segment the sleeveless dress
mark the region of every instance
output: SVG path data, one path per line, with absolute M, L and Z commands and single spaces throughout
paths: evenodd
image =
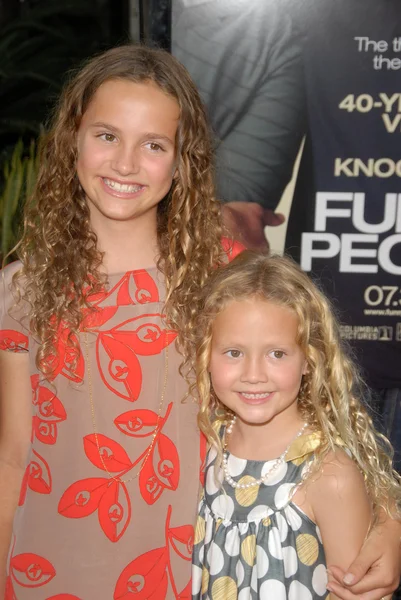
M 321 600 L 328 597 L 325 556 L 319 530 L 316 524 L 290 500 L 295 486 L 300 483 L 303 472 L 308 468 L 314 450 L 319 443 L 319 435 L 313 433 L 301 436 L 291 445 L 285 461 L 263 484 L 249 488 L 233 488 L 224 481 L 222 487 L 223 476 L 220 468 L 215 479 L 216 452 L 214 448 L 208 452 L 204 494 L 200 501 L 194 544 L 192 576 L 192 596 L 193 600 L 309 600 Z M 275 461 L 258 461 L 241 459 L 229 454 L 228 463 L 229 471 L 235 481 L 245 484 L 264 475 Z
M 55 376 L 51 382 L 45 381 L 34 364 L 38 343 L 29 332 L 28 310 L 22 305 L 16 308 L 10 286 L 12 275 L 21 267 L 18 262 L 5 268 L 0 281 L 0 349 L 15 352 L 29 352 L 32 388 L 32 440 L 18 506 L 13 525 L 13 534 L 8 561 L 7 600 L 159 600 L 190 597 L 191 560 L 202 449 L 196 421 L 197 407 L 193 401 L 181 402 L 188 387 L 177 371 L 182 360 L 174 345 L 175 332 L 166 331 L 162 317 L 165 285 L 156 269 L 134 271 L 111 276 L 106 290 L 93 300 L 97 312 L 87 314 L 82 326 L 87 332 L 87 351 L 83 332 L 74 339 L 81 353 L 66 346 L 67 330 L 60 329 Z M 164 385 L 165 391 L 155 444 L 149 449 L 156 426 Z M 92 383 L 92 404 L 90 400 L 88 376 L 90 368 Z M 96 442 L 95 430 L 98 434 L 99 449 Z M 148 460 L 140 471 L 148 452 Z

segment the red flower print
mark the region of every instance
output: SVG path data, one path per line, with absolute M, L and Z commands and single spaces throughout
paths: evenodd
M 128 492 L 124 483 L 112 480 L 106 491 L 101 498 L 99 503 L 98 514 L 99 522 L 103 531 L 112 542 L 117 542 L 123 535 L 131 519 L 131 506 Z
M 170 545 L 179 557 L 187 561 L 191 560 L 193 540 L 193 527 L 188 525 L 170 528 L 170 522 L 172 510 L 170 505 L 167 511 L 165 526 L 165 546 L 147 552 L 134 559 L 122 572 L 117 582 L 114 594 L 114 600 L 130 600 L 135 595 L 136 599 L 151 600 L 165 600 L 168 587 L 168 580 L 170 580 L 172 594 L 176 600 L 188 600 L 191 596 L 191 579 L 182 592 L 178 593 L 175 582 L 170 557 Z
M 98 508 L 101 498 L 105 493 L 110 482 L 113 481 L 108 478 L 88 478 L 76 482 L 67 488 L 59 502 L 58 509 L 59 514 L 69 518 L 83 518 L 93 513 Z
M 138 409 L 136 410 L 128 411 L 118 416 L 114 421 L 115 424 L 119 430 L 129 436 L 134 437 L 141 438 L 149 436 L 153 434 L 156 428 L 158 420 L 158 415 L 153 411 L 146 409 Z
M 124 306 L 138 304 L 143 304 L 151 302 L 158 302 L 159 298 L 158 289 L 156 284 L 149 273 L 145 270 L 134 271 L 128 272 L 111 288 L 109 292 L 103 295 L 99 294 L 97 297 L 93 296 L 90 298 L 91 302 L 99 304 L 102 303 L 111 303 L 118 306 Z
M 190 579 L 188 583 L 182 592 L 180 592 L 178 596 L 178 600 L 191 600 L 192 596 L 192 580 Z
M 178 453 L 174 444 L 167 436 L 160 434 L 153 450 L 141 472 L 139 478 L 139 482 L 141 494 L 145 501 L 151 505 L 155 503 L 165 489 L 176 490 L 178 485 L 180 472 L 180 466 Z
M 122 446 L 113 440 L 101 434 L 97 434 L 98 447 L 95 434 L 91 434 L 84 437 L 84 446 L 85 454 L 94 465 L 102 470 L 106 470 L 104 464 L 106 465 L 108 471 L 112 473 L 117 473 L 131 467 L 132 463 L 126 452 Z M 103 459 L 103 463 L 100 457 L 100 454 Z
M 25 471 L 21 486 L 20 495 L 18 505 L 20 506 L 24 504 L 28 487 L 35 492 L 43 494 L 50 494 L 52 489 L 52 480 L 50 470 L 48 465 L 44 458 L 32 449 L 32 457 L 30 462 Z
M 227 255 L 229 263 L 232 260 L 245 249 L 244 245 L 237 241 L 232 240 L 226 237 L 222 237 L 222 246 Z
M 120 397 L 132 402 L 138 399 L 142 386 L 142 370 L 138 359 L 134 351 L 125 344 L 118 340 L 112 335 L 108 333 L 101 332 L 98 336 L 97 343 L 97 361 L 100 374 L 104 383 L 109 389 Z M 107 369 L 103 369 L 102 364 L 107 364 Z
M 192 526 L 188 525 L 178 527 L 174 528 L 168 530 L 168 535 L 170 543 L 176 553 L 182 558 L 187 561 L 191 561 L 192 557 L 193 544 L 194 540 L 194 530 Z
M 12 351 L 17 352 L 23 352 L 28 350 L 29 345 L 29 341 L 27 336 L 14 330 L 0 330 L 0 350 Z
M 42 366 L 49 374 L 49 379 L 54 380 L 59 374 L 74 382 L 78 383 L 82 382 L 85 368 L 83 354 L 80 348 L 78 339 L 76 335 L 71 333 L 63 321 L 59 326 L 57 336 L 56 352 L 49 354 L 43 362 Z
M 34 588 L 42 586 L 48 583 L 56 574 L 54 567 L 49 561 L 42 557 L 31 553 L 24 553 L 12 557 L 10 563 L 10 569 L 11 575 L 16 582 L 23 587 Z
M 163 349 L 174 341 L 177 333 L 164 328 L 162 316 L 158 313 L 142 315 L 126 321 L 111 330 L 99 332 L 96 349 L 98 367 L 103 381 L 108 388 L 120 397 L 132 402 L 138 399 L 142 386 L 142 369 L 137 355 L 146 356 L 159 354 Z M 107 365 L 106 369 L 103 365 Z
M 35 414 L 33 418 L 33 431 L 38 440 L 46 444 L 55 444 L 57 439 L 57 423 L 64 421 L 67 416 L 63 405 L 54 392 L 44 386 L 39 384 L 39 376 L 35 375 L 31 377 L 31 383 L 33 395 L 33 405 L 35 410 Z
M 14 591 L 11 578 L 9 575 L 6 580 L 4 600 L 17 600 Z
M 129 600 L 135 595 L 135 600 L 146 600 L 150 598 L 154 600 L 163 600 L 166 596 L 168 582 L 166 572 L 168 553 L 166 548 L 159 548 L 143 554 L 127 565 L 119 577 L 114 594 L 114 600 Z

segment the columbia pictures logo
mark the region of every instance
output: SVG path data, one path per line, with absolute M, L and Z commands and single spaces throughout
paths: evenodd
M 379 326 L 378 329 L 379 335 L 378 339 L 380 340 L 378 341 L 391 341 L 393 338 L 393 327 L 387 326 Z

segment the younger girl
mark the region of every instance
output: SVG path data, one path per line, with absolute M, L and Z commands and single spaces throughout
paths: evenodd
M 360 400 L 362 387 L 354 366 L 341 348 L 337 327 L 326 299 L 305 274 L 289 259 L 243 252 L 229 265 L 219 270 L 206 286 L 204 307 L 199 322 L 197 352 L 197 382 L 201 403 L 199 425 L 211 445 L 207 461 L 204 494 L 200 502 L 193 557 L 193 599 L 215 598 L 312 600 L 328 596 L 326 564 L 334 564 L 344 568 L 355 559 L 381 507 L 395 506 L 401 498 L 398 476 L 393 472 L 385 440 L 373 430 L 371 422 Z

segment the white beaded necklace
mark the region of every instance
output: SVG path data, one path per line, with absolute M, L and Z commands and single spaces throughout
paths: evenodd
M 232 430 L 238 416 L 234 415 L 230 423 L 226 428 L 223 447 L 223 457 L 222 466 L 225 480 L 231 487 L 235 488 L 244 489 L 259 486 L 266 481 L 268 477 L 276 471 L 284 462 L 287 454 L 291 446 L 296 439 L 302 435 L 308 424 L 304 423 L 300 430 L 281 455 L 274 462 L 270 468 L 265 474 L 264 476 L 251 482 L 245 484 L 241 484 L 235 481 L 229 473 L 228 464 L 227 439 L 227 434 L 231 434 Z

